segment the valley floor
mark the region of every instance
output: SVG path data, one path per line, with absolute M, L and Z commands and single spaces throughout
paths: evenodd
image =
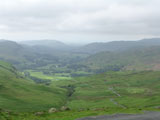
M 49 84 L 36 84 L 30 79 L 26 79 L 23 75 L 16 71 L 14 67 L 7 63 L 1 62 L 0 71 L 0 120 L 75 120 L 79 118 L 85 118 L 80 120 L 91 120 L 93 119 L 83 117 L 92 116 L 107 115 L 124 113 L 127 114 L 138 114 L 143 112 L 141 111 L 160 111 L 160 71 L 130 71 L 108 72 L 89 76 L 79 77 L 74 77 L 71 79 L 51 80 Z M 52 108 L 57 110 L 52 114 L 48 111 Z M 103 116 L 97 119 L 100 120 L 105 120 L 107 116 Z M 149 117 L 153 115 L 153 113 L 149 113 Z M 154 113 L 156 117 L 160 113 L 155 113 Z M 33 77 L 40 76 L 40 73 L 36 73 L 39 74 Z M 41 74 L 40 78 L 45 76 Z M 128 120 L 128 118 L 124 118 L 123 120 Z M 68 109 L 62 109 L 63 107 Z M 39 80 L 38 78 L 35 80 Z

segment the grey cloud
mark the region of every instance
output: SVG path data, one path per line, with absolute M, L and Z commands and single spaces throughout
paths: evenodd
M 160 7 L 159 9 L 160 1 L 158 0 L 97 0 L 13 0 L 0 0 L 0 37 L 12 39 L 40 39 L 45 36 L 51 38 L 55 39 L 70 40 L 80 40 L 77 38 L 92 40 L 99 39 L 103 40 L 112 39 L 132 39 L 151 36 L 155 37 L 160 36 L 160 22 L 159 24 L 160 16 Z M 31 37 L 25 37 L 29 35 Z

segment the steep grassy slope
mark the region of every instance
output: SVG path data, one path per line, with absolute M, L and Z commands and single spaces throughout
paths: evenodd
M 66 97 L 66 91 L 63 89 L 57 88 L 52 86 L 52 88 L 50 87 L 45 86 L 41 85 L 37 85 L 33 83 L 32 82 L 32 81 L 24 79 L 11 65 L 3 62 L 0 62 L 0 108 L 5 109 L 7 109 L 17 111 L 36 111 L 48 109 L 52 107 L 59 107 L 63 105 Z

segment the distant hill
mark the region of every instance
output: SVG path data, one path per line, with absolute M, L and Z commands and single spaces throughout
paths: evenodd
M 33 46 L 37 48 L 38 49 L 39 48 L 40 49 L 44 48 L 45 49 L 49 48 L 53 50 L 67 51 L 73 49 L 72 46 L 67 45 L 59 41 L 55 40 L 32 40 L 28 41 L 23 41 L 19 43 L 22 44 Z
M 17 68 L 21 69 L 32 68 L 30 67 L 35 68 L 39 66 L 44 66 L 50 64 L 57 63 L 58 65 L 60 60 L 61 61 L 63 60 L 64 62 L 68 61 L 73 58 L 74 58 L 71 53 L 67 51 L 62 51 L 67 48 L 63 47 L 64 46 L 66 46 L 62 43 L 56 42 L 56 43 L 60 45 L 58 46 L 55 45 L 55 49 L 54 47 L 47 47 L 51 41 L 49 41 L 45 46 L 45 42 L 43 40 L 42 43 L 40 41 L 36 43 L 43 44 L 44 44 L 44 46 L 36 45 L 31 46 L 24 44 L 22 44 L 7 40 L 3 40 L 1 41 L 0 42 L 0 60 L 3 60 L 11 63 L 15 65 Z M 58 50 L 58 49 L 62 49 L 63 50 Z M 50 44 L 51 46 L 53 45 L 51 44 Z M 54 44 L 54 41 L 52 41 L 53 42 Z M 57 46 L 57 50 L 56 48 Z
M 10 54 L 11 55 L 17 54 L 21 49 L 22 51 L 22 46 L 18 44 L 17 43 L 12 41 L 6 41 L 8 40 L 4 41 L 0 41 L 0 50 L 1 54 L 6 53 Z
M 15 59 L 15 61 L 19 59 L 20 60 L 21 59 L 22 61 L 22 53 L 25 53 L 22 51 L 24 51 L 23 47 L 15 42 L 11 41 L 6 41 L 8 40 L 4 41 L 0 41 L 0 58 L 3 59 L 7 59 L 10 60 L 8 59 L 12 60 L 11 59 L 14 61 Z
M 103 52 L 92 55 L 86 59 L 82 62 L 81 63 L 86 65 L 87 66 L 88 66 L 92 69 L 103 69 L 102 71 L 102 73 L 104 69 L 104 71 L 111 70 L 116 70 L 114 71 L 123 70 L 160 70 L 160 46 L 156 46 L 152 47 L 149 47 L 133 49 L 130 49 L 126 51 L 114 52 Z
M 81 52 L 85 53 L 94 54 L 99 52 L 108 51 L 112 52 L 119 51 L 124 51 L 128 49 L 135 48 L 149 47 L 150 46 L 160 45 L 160 38 L 155 38 L 151 39 L 145 39 L 137 41 L 116 41 L 104 43 L 92 43 L 82 47 L 81 48 L 76 50 L 77 52 Z
M 8 61 L 9 62 L 15 65 L 16 65 L 27 62 L 32 61 L 33 63 L 34 58 L 38 57 L 40 55 L 36 54 L 36 52 L 33 48 L 28 46 L 24 46 L 12 41 L 6 40 L 2 41 L 0 41 L 0 60 Z
M 46 109 L 48 110 L 49 108 L 54 107 L 52 106 L 58 107 L 62 105 L 66 95 L 65 94 L 65 90 L 59 88 L 53 87 L 49 87 L 42 85 L 37 85 L 35 84 L 30 80 L 25 79 L 21 74 L 19 74 L 17 70 L 11 65 L 7 63 L 0 61 L 0 108 L 3 109 L 11 110 L 16 111 L 33 111 L 37 110 L 38 111 Z
M 85 63 L 86 68 L 88 65 L 91 69 L 91 70 L 104 69 L 102 72 L 106 70 L 119 70 L 123 68 L 124 69 L 132 69 L 134 68 L 139 70 L 150 69 L 159 70 L 158 63 L 159 65 L 159 57 L 160 49 L 159 51 L 160 44 L 160 40 L 159 38 L 156 38 L 152 39 L 145 39 L 138 41 L 118 41 L 106 43 L 94 43 L 78 48 L 71 47 L 62 43 L 58 41 L 46 40 L 29 41 L 20 43 L 18 43 L 11 41 L 1 40 L 0 43 L 0 60 L 4 60 L 13 64 L 19 69 L 21 70 L 28 69 L 34 69 L 38 67 L 41 67 L 53 64 L 59 65 L 65 67 L 69 66 L 70 67 L 75 66 L 71 64 L 77 64 L 77 62 L 81 61 L 82 67 L 81 65 L 82 68 Z M 91 56 L 86 59 L 90 54 Z M 90 71 L 90 69 L 89 70 L 86 71 Z

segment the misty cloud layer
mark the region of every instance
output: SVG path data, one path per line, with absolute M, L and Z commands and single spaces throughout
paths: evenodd
M 158 0 L 0 0 L 0 38 L 12 39 L 16 40 L 37 39 L 55 39 L 74 42 L 82 40 L 83 43 L 85 40 L 92 41 L 99 41 L 131 39 L 138 39 L 148 37 L 160 37 L 160 1 Z

